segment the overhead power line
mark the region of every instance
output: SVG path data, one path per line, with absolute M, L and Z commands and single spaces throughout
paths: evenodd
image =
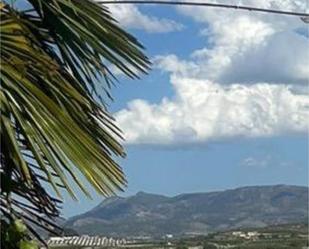
M 138 1 L 140 0 L 118 0 L 110 1 L 106 0 L 108 1 L 99 1 L 100 3 L 105 4 L 147 4 L 147 5 L 151 4 L 168 5 L 189 6 L 213 7 L 216 8 L 226 8 L 231 9 L 244 10 L 258 12 L 270 13 L 277 14 L 295 16 L 299 16 L 304 22 L 309 23 L 309 13 L 305 13 L 289 11 L 271 9 L 267 9 L 255 7 L 237 5 L 227 4 L 212 3 L 198 2 L 194 2 L 186 1 L 182 2 L 180 1 L 148 0 Z

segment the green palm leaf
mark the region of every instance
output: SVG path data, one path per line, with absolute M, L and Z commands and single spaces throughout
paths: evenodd
M 44 0 L 28 0 L 34 10 L 20 11 L 1 3 L 0 29 L 1 39 L 1 90 L 0 94 L 1 108 L 1 137 L 2 141 L 1 156 L 1 176 L 4 180 L 1 191 L 2 213 L 9 219 L 23 218 L 30 230 L 32 230 L 26 217 L 36 215 L 36 223 L 46 228 L 50 224 L 42 216 L 54 217 L 60 214 L 55 205 L 59 201 L 46 192 L 42 184 L 49 184 L 60 199 L 64 189 L 74 198 L 77 198 L 70 183 L 75 182 L 86 195 L 90 196 L 80 177 L 85 177 L 98 193 L 108 196 L 123 188 L 126 182 L 122 169 L 114 160 L 113 156 L 126 156 L 119 141 L 123 138 L 112 117 L 105 108 L 97 103 L 95 96 L 101 98 L 97 91 L 98 81 L 104 80 L 105 84 L 101 84 L 108 97 L 114 77 L 107 65 L 112 64 L 130 77 L 134 78 L 138 77 L 137 70 L 146 74 L 150 63 L 143 53 L 141 44 L 133 37 L 118 27 L 106 8 L 90 0 Z M 25 201 L 16 202 L 15 196 Z M 27 192 L 22 194 L 21 188 Z

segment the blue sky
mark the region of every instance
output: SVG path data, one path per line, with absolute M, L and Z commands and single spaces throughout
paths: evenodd
M 126 173 L 129 184 L 125 192 L 119 195 L 126 196 L 142 191 L 172 196 L 182 193 L 211 191 L 250 185 L 290 184 L 297 185 L 308 185 L 308 156 L 307 127 L 309 102 L 307 85 L 309 74 L 308 28 L 297 18 L 209 9 L 162 7 L 142 7 L 131 5 L 119 7 L 112 6 L 111 10 L 122 26 L 131 32 L 145 45 L 147 55 L 153 60 L 153 70 L 138 81 L 129 80 L 119 74 L 120 84 L 111 91 L 115 101 L 110 104 L 110 109 L 114 114 L 127 139 L 125 145 L 128 155 L 126 159 L 119 161 Z M 87 211 L 104 199 L 93 192 L 94 200 L 87 200 L 81 194 L 79 203 L 69 200 L 65 201 L 63 213 L 66 217 Z M 247 0 L 242 2 L 260 7 L 303 11 L 306 5 L 293 0 L 284 1 L 276 0 Z

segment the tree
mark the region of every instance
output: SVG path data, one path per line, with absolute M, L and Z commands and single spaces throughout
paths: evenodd
M 0 19 L 1 51 L 1 89 L 0 93 L 1 109 L 1 194 L 0 198 L 2 246 L 14 248 L 20 247 L 27 248 L 30 236 L 35 236 L 40 239 L 32 225 L 39 226 L 52 233 L 57 226 L 51 220 L 58 216 L 63 192 L 67 191 L 75 200 L 77 195 L 73 192 L 72 183 L 76 184 L 85 195 L 91 196 L 79 177 L 83 176 L 92 185 L 97 192 L 105 196 L 109 196 L 122 189 L 127 184 L 121 167 L 114 160 L 115 156 L 125 157 L 125 153 L 121 144 L 122 136 L 105 104 L 106 98 L 110 98 L 110 88 L 117 81 L 108 66 L 112 65 L 131 78 L 137 78 L 140 72 L 144 73 L 148 71 L 150 62 L 144 54 L 142 45 L 132 36 L 120 28 L 105 6 L 91 0 L 23 0 L 28 8 L 22 8 L 16 1 L 0 2 L 1 15 Z M 104 83 L 99 85 L 106 95 L 101 96 L 97 83 L 103 80 Z

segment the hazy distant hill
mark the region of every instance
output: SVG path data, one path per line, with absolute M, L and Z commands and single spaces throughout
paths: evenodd
M 102 234 L 110 236 L 127 236 L 146 235 L 159 236 L 169 233 L 173 234 L 196 233 L 205 233 L 213 231 L 238 228 L 243 227 L 262 227 L 268 225 L 303 222 L 307 220 L 308 214 L 308 188 L 295 186 L 278 185 L 276 186 L 268 186 L 246 187 L 236 189 L 217 192 L 204 193 L 184 194 L 173 197 L 168 197 L 141 192 L 131 197 L 125 198 L 119 197 L 115 197 L 107 199 L 90 211 L 78 216 L 73 217 L 67 221 L 66 226 L 72 227 L 81 234 L 92 234 L 90 235 Z

